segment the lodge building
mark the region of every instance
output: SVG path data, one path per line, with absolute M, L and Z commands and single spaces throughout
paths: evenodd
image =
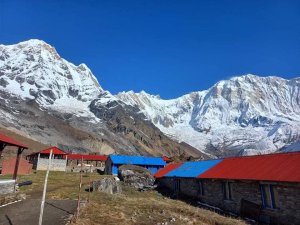
M 120 166 L 125 165 L 135 165 L 143 167 L 149 170 L 153 173 L 155 173 L 166 165 L 166 163 L 162 157 L 152 157 L 138 156 L 118 155 L 109 155 L 107 161 L 106 159 L 105 170 L 106 174 L 113 175 L 118 175 L 119 169 Z
M 229 158 L 221 160 L 210 160 L 194 162 L 188 162 L 180 164 L 170 164 L 162 170 L 155 174 L 155 176 L 160 187 L 166 188 L 176 196 L 193 198 L 201 204 L 216 209 L 238 215 L 268 224 L 299 224 L 300 218 L 300 152 L 284 153 L 254 156 Z

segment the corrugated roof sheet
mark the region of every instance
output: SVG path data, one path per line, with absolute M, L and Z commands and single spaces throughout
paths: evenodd
M 162 166 L 166 165 L 166 162 L 160 157 L 153 157 L 135 156 L 116 155 L 111 155 L 109 156 L 114 164 L 125 164 L 144 165 L 158 165 Z
M 5 142 L 5 143 L 10 145 L 19 147 L 24 148 L 26 148 L 27 150 L 28 147 L 22 143 L 11 138 L 5 135 L 1 134 L 0 135 L 0 142 Z
M 170 162 L 172 160 L 168 157 L 166 156 L 163 156 L 162 159 L 166 162 Z
M 37 154 L 39 153 L 44 154 L 50 154 L 50 153 L 52 149 L 52 153 L 55 155 L 63 155 L 67 154 L 67 153 L 60 149 L 56 147 L 51 147 L 46 149 L 39 151 L 41 152 L 34 153 Z
M 159 170 L 159 171 L 154 174 L 155 179 L 156 178 L 160 178 L 164 176 L 166 174 L 182 165 L 182 163 L 172 163 L 170 164 L 169 164 L 163 168 Z
M 175 169 L 164 175 L 164 177 L 184 177 L 191 178 L 199 176 L 201 174 L 209 169 L 213 167 L 222 161 L 223 160 L 203 160 L 205 161 L 187 162 L 183 163 L 182 165 Z
M 94 155 L 78 154 L 68 154 L 67 157 L 68 159 L 75 160 L 81 160 L 83 157 L 83 160 L 98 161 L 106 161 L 108 157 L 109 156 L 101 155 Z
M 292 153 L 283 153 L 264 155 L 243 157 L 229 158 L 225 159 L 217 165 L 199 176 L 199 178 L 225 179 L 242 180 L 252 180 L 271 181 L 294 182 L 300 182 L 300 152 L 296 152 Z

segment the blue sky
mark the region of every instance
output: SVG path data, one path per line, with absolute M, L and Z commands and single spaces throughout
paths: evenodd
M 250 73 L 262 75 L 277 75 L 287 78 L 300 77 L 300 1 L 236 0 L 194 0 L 134 0 L 118 1 L 114 0 L 100 1 L 83 0 L 79 1 L 57 0 L 29 1 L 0 0 L 0 44 L 11 44 L 34 38 L 41 39 L 56 47 L 61 56 L 75 64 L 86 63 L 97 77 L 102 86 L 113 93 L 130 90 L 139 91 L 144 90 L 153 94 L 158 94 L 164 98 L 174 98 L 192 91 L 207 89 L 220 79 L 227 79 L 234 75 Z

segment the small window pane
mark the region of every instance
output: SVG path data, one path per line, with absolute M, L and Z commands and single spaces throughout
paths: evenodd
M 232 200 L 232 183 L 230 182 L 226 182 L 222 183 L 222 186 L 224 199 L 228 200 Z
M 232 198 L 232 183 L 228 182 L 230 183 L 226 183 L 228 184 L 228 199 L 231 200 Z
M 199 184 L 198 189 L 199 195 L 204 195 L 204 190 L 203 185 L 204 187 L 203 182 L 204 181 L 199 181 Z
M 263 202 L 264 207 L 268 208 L 272 208 L 272 200 L 270 188 L 270 185 L 266 184 L 262 185 L 261 186 Z
M 277 205 L 278 199 L 278 192 L 275 186 L 274 185 L 270 185 L 270 187 L 272 195 L 272 202 L 273 208 L 278 208 L 278 203 Z

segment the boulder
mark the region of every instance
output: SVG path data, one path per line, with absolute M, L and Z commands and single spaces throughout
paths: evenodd
M 106 193 L 113 194 L 122 192 L 122 190 L 119 182 L 117 181 L 112 177 L 110 179 L 110 177 L 108 178 L 104 178 L 100 180 L 96 181 L 95 180 L 92 184 L 92 190 L 95 191 L 105 192 Z
M 150 189 L 154 189 L 155 187 L 154 185 L 155 179 L 152 173 L 148 170 L 142 167 L 133 165 L 124 165 L 120 167 L 119 168 L 119 175 L 118 175 L 121 181 L 123 181 L 125 185 L 128 185 L 142 191 Z

